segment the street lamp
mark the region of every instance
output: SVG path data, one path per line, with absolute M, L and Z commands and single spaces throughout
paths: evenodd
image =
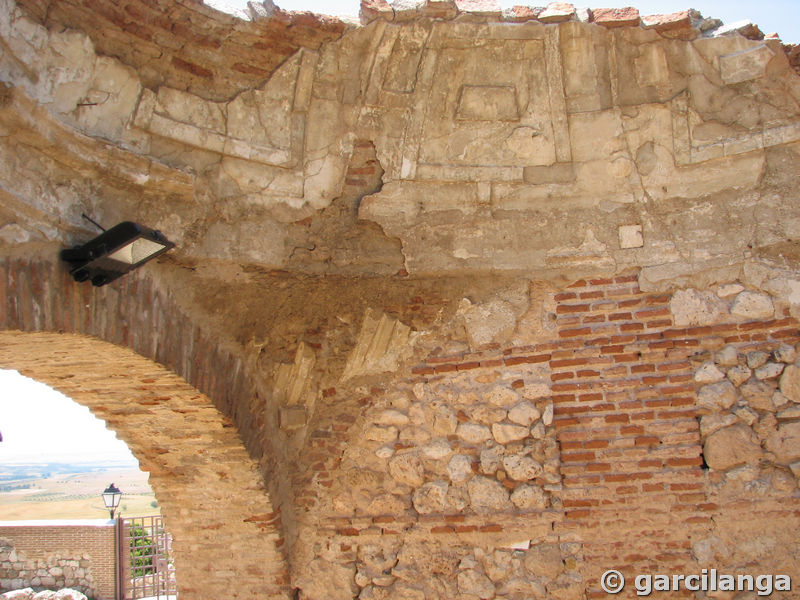
M 110 518 L 114 519 L 114 514 L 119 504 L 122 493 L 112 482 L 104 491 L 102 495 L 105 506 L 110 512 Z

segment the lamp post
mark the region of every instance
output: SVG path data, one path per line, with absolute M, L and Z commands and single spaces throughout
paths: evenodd
M 110 519 L 114 520 L 114 514 L 119 504 L 122 493 L 113 483 L 106 488 L 102 494 L 102 496 L 105 506 L 110 512 Z

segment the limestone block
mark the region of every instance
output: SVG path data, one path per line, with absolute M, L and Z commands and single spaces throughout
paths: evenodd
M 469 496 L 470 504 L 474 511 L 479 514 L 491 514 L 495 512 L 509 510 L 512 506 L 507 491 L 499 481 L 480 476 L 475 476 L 468 482 L 467 487 Z
M 746 464 L 757 464 L 761 457 L 761 445 L 753 430 L 743 424 L 737 424 L 719 430 L 707 437 L 704 444 L 704 458 L 710 468 L 720 470 L 726 470 Z
M 548 403 L 543 413 L 542 417 L 542 421 L 541 421 L 544 426 L 549 426 L 552 424 L 554 415 L 554 408 L 552 403 Z
M 734 283 L 732 284 L 725 284 L 720 286 L 716 291 L 717 295 L 721 298 L 726 298 L 737 295 L 745 289 L 741 284 Z
M 405 414 L 397 410 L 390 409 L 381 412 L 375 420 L 375 424 L 386 426 L 403 426 L 409 424 L 409 417 Z
M 435 481 L 426 483 L 416 490 L 412 497 L 413 506 L 419 514 L 443 513 L 447 505 L 447 494 L 449 486 L 445 481 Z
M 492 447 L 482 449 L 480 453 L 480 472 L 487 475 L 493 475 L 500 467 L 502 458 L 505 452 L 504 446 L 497 445 Z
M 698 392 L 698 402 L 699 406 L 716 411 L 730 408 L 736 401 L 738 397 L 736 389 L 729 381 L 722 381 L 721 382 L 710 384 L 702 387 Z
M 757 369 L 765 364 L 769 358 L 769 354 L 765 352 L 759 351 L 754 351 L 746 354 L 747 366 L 751 369 Z
M 459 483 L 467 480 L 473 474 L 472 467 L 472 461 L 470 457 L 458 454 L 452 457 L 447 466 L 448 475 L 453 483 Z
M 531 575 L 539 577 L 546 577 L 550 579 L 556 579 L 565 569 L 560 548 L 558 544 L 548 544 L 546 543 L 533 546 L 525 553 L 524 564 L 525 568 Z
M 530 435 L 530 429 L 519 425 L 496 423 L 492 425 L 491 433 L 497 443 L 506 444 L 513 442 L 522 440 L 526 438 Z
M 728 345 L 716 353 L 714 359 L 717 364 L 723 367 L 730 367 L 738 365 L 738 351 L 736 347 L 732 345 Z
M 390 459 L 388 466 L 390 475 L 400 483 L 414 487 L 422 485 L 424 481 L 424 467 L 418 455 L 414 453 L 406 453 L 402 454 L 397 454 Z
M 527 481 L 536 478 L 542 471 L 542 465 L 530 457 L 514 454 L 504 456 L 502 463 L 507 474 L 512 480 L 519 481 Z
M 512 493 L 510 498 L 512 503 L 521 510 L 539 510 L 547 508 L 549 504 L 548 498 L 540 487 L 533 485 L 518 485 Z
M 790 345 L 786 344 L 781 344 L 781 346 L 774 351 L 773 354 L 774 357 L 777 361 L 788 364 L 793 363 L 796 357 L 796 351 L 794 347 Z
M 396 441 L 398 434 L 398 428 L 393 426 L 386 427 L 376 426 L 372 426 L 367 428 L 364 434 L 365 438 L 370 441 L 374 441 L 384 444 Z
M 787 397 L 793 402 L 800 403 L 800 369 L 795 365 L 788 365 L 784 370 L 779 383 L 781 393 Z
M 621 249 L 630 249 L 643 247 L 644 243 L 642 233 L 642 226 L 637 224 L 638 225 L 623 225 L 618 228 L 619 241 Z
M 701 438 L 704 439 L 715 432 L 723 428 L 734 424 L 737 420 L 736 416 L 728 413 L 724 414 L 715 413 L 715 414 L 704 415 L 700 421 L 700 428 Z
M 141 85 L 135 71 L 116 60 L 106 57 L 98 57 L 95 66 L 93 79 L 85 97 L 81 99 L 74 113 L 79 127 L 88 133 L 114 140 L 124 139 L 126 135 L 126 128 L 133 116 L 141 90 Z
M 507 411 L 502 408 L 497 408 L 487 405 L 479 405 L 473 409 L 470 413 L 471 418 L 479 423 L 490 426 L 492 424 L 504 420 L 507 415 Z
M 734 386 L 739 387 L 751 377 L 752 371 L 747 367 L 742 365 L 728 369 L 726 376 L 732 382 Z
M 791 405 L 787 408 L 783 409 L 778 412 L 776 416 L 778 420 L 791 420 L 800 418 L 800 406 Z
M 467 299 L 463 299 L 459 305 L 458 313 L 464 324 L 470 346 L 475 349 L 490 343 L 507 341 L 516 327 L 516 316 L 510 303 L 500 300 L 495 300 L 481 304 L 473 304 Z
M 457 579 L 458 589 L 461 594 L 468 595 L 481 599 L 481 600 L 495 598 L 495 587 L 491 580 L 485 575 L 474 569 L 467 569 L 459 572 Z
M 444 439 L 437 439 L 427 445 L 422 447 L 420 451 L 424 457 L 434 460 L 440 460 L 446 458 L 452 454 L 453 450 L 449 443 Z
M 703 384 L 719 382 L 725 378 L 725 374 L 712 362 L 709 361 L 703 364 L 695 373 L 694 378 L 695 382 Z
M 516 424 L 524 426 L 529 426 L 540 418 L 541 415 L 539 411 L 534 405 L 529 402 L 520 402 L 511 409 L 508 413 L 508 420 Z
M 731 307 L 731 314 L 751 320 L 768 319 L 774 317 L 774 307 L 771 298 L 766 295 L 748 291 L 744 291 L 737 296 Z
M 781 375 L 786 365 L 780 363 L 769 362 L 754 371 L 757 379 L 762 380 L 776 378 Z
M 487 426 L 474 423 L 465 422 L 467 423 L 460 423 L 456 430 L 456 435 L 465 442 L 476 445 L 483 443 L 492 438 L 492 432 Z
M 691 289 L 676 291 L 670 301 L 670 309 L 676 326 L 681 327 L 712 324 L 720 320 L 727 312 L 727 306 L 714 294 Z
M 519 401 L 519 396 L 514 390 L 503 386 L 497 386 L 493 388 L 486 394 L 485 399 L 491 404 L 496 406 L 507 407 L 513 406 L 515 404 Z
M 409 357 L 413 351 L 413 344 L 417 336 L 417 332 L 412 332 L 410 327 L 382 312 L 379 318 L 372 309 L 367 309 L 355 346 L 349 356 L 340 380 L 345 381 L 357 376 L 396 371 L 402 361 Z
M 747 425 L 752 427 L 758 420 L 758 415 L 753 409 L 746 407 L 738 408 L 733 411 L 734 415 L 741 421 Z
M 767 44 L 760 44 L 753 47 L 719 57 L 720 74 L 724 82 L 729 85 L 751 80 L 763 76 L 767 65 L 774 56 L 773 50 Z
M 788 465 L 800 459 L 800 422 L 782 423 L 778 429 L 767 438 L 765 446 L 767 450 L 775 455 L 776 461 L 780 464 Z

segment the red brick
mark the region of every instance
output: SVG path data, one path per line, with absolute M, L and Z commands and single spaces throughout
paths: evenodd
M 456 531 L 454 527 L 450 526 L 435 526 L 430 529 L 430 532 L 434 534 L 442 534 L 455 533 Z
M 554 300 L 557 302 L 568 300 L 575 299 L 577 298 L 577 294 L 573 292 L 565 292 L 559 293 L 554 295 Z
M 586 280 L 581 279 L 575 282 L 568 286 L 568 288 L 571 288 L 586 287 L 588 284 Z
M 596 299 L 605 297 L 605 292 L 597 290 L 595 291 L 587 292 L 583 292 L 579 294 L 580 299 Z
M 556 307 L 556 314 L 569 314 L 583 312 L 588 312 L 590 308 L 590 304 L 579 304 L 575 305 L 561 304 Z
M 624 312 L 622 313 L 613 313 L 608 316 L 608 321 L 631 320 L 634 316 L 629 312 Z
M 644 329 L 644 324 L 640 323 L 626 323 L 620 325 L 620 332 L 636 331 L 640 331 Z
M 640 436 L 635 439 L 635 446 L 658 446 L 660 443 L 660 439 L 655 436 Z
M 566 338 L 582 336 L 589 335 L 591 332 L 591 328 L 587 327 L 582 328 L 570 329 L 559 331 L 558 335 L 562 338 Z

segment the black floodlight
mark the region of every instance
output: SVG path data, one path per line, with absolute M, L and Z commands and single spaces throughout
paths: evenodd
M 90 281 L 95 286 L 101 286 L 111 282 L 174 247 L 174 244 L 159 232 L 132 222 L 126 221 L 109 229 L 85 244 L 61 251 L 61 258 L 70 264 L 70 273 L 77 282 Z

